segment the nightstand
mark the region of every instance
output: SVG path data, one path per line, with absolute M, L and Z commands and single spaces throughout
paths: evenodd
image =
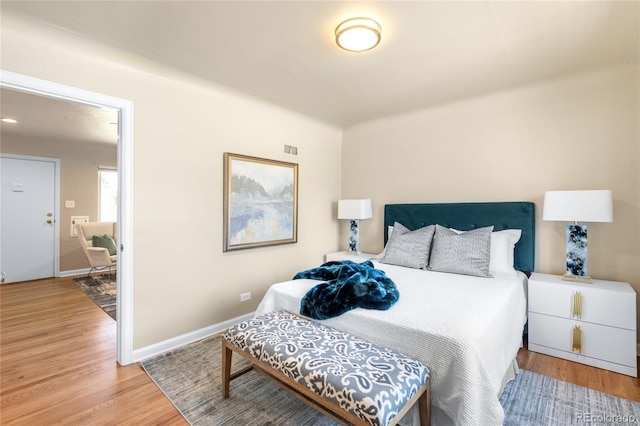
M 333 261 L 350 260 L 359 263 L 372 259 L 376 255 L 369 253 L 363 253 L 353 254 L 346 251 L 337 252 L 329 253 L 325 255 L 325 262 Z
M 598 280 L 593 280 L 592 284 L 564 281 L 561 276 L 533 273 L 528 282 L 528 350 L 537 352 L 637 377 L 636 293 L 628 283 Z

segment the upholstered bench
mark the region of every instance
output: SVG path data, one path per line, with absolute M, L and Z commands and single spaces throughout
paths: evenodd
M 385 348 L 287 312 L 276 312 L 256 317 L 231 327 L 224 334 L 222 342 L 222 397 L 227 398 L 229 394 L 230 381 L 253 368 L 274 381 L 326 415 L 342 424 L 394 426 L 417 400 L 419 405 L 420 421 L 423 426 L 430 424 L 430 378 L 428 369 L 423 364 Z M 234 351 L 250 361 L 252 365 L 235 373 L 231 374 L 231 358 Z

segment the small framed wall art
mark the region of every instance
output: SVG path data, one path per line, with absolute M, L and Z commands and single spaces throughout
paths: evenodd
M 223 202 L 224 214 L 224 240 L 223 251 L 227 251 L 282 244 L 297 243 L 297 237 L 298 164 L 228 153 L 224 153 L 224 198 Z

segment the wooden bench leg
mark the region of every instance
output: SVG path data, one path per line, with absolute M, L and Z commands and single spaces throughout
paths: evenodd
M 229 389 L 231 376 L 231 372 L 232 351 L 227 344 L 226 340 L 222 339 L 222 398 L 229 398 Z
M 425 390 L 419 398 L 418 402 L 420 421 L 421 426 L 431 426 L 431 402 L 430 377 L 427 381 L 427 386 Z

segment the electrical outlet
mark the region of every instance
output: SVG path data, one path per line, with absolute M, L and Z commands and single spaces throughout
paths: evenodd
M 247 301 L 251 299 L 251 292 L 248 292 L 240 294 L 240 301 L 242 302 Z
M 89 216 L 71 216 L 70 219 L 70 236 L 73 237 L 77 237 L 78 235 L 75 226 L 78 223 L 85 223 L 89 222 Z

